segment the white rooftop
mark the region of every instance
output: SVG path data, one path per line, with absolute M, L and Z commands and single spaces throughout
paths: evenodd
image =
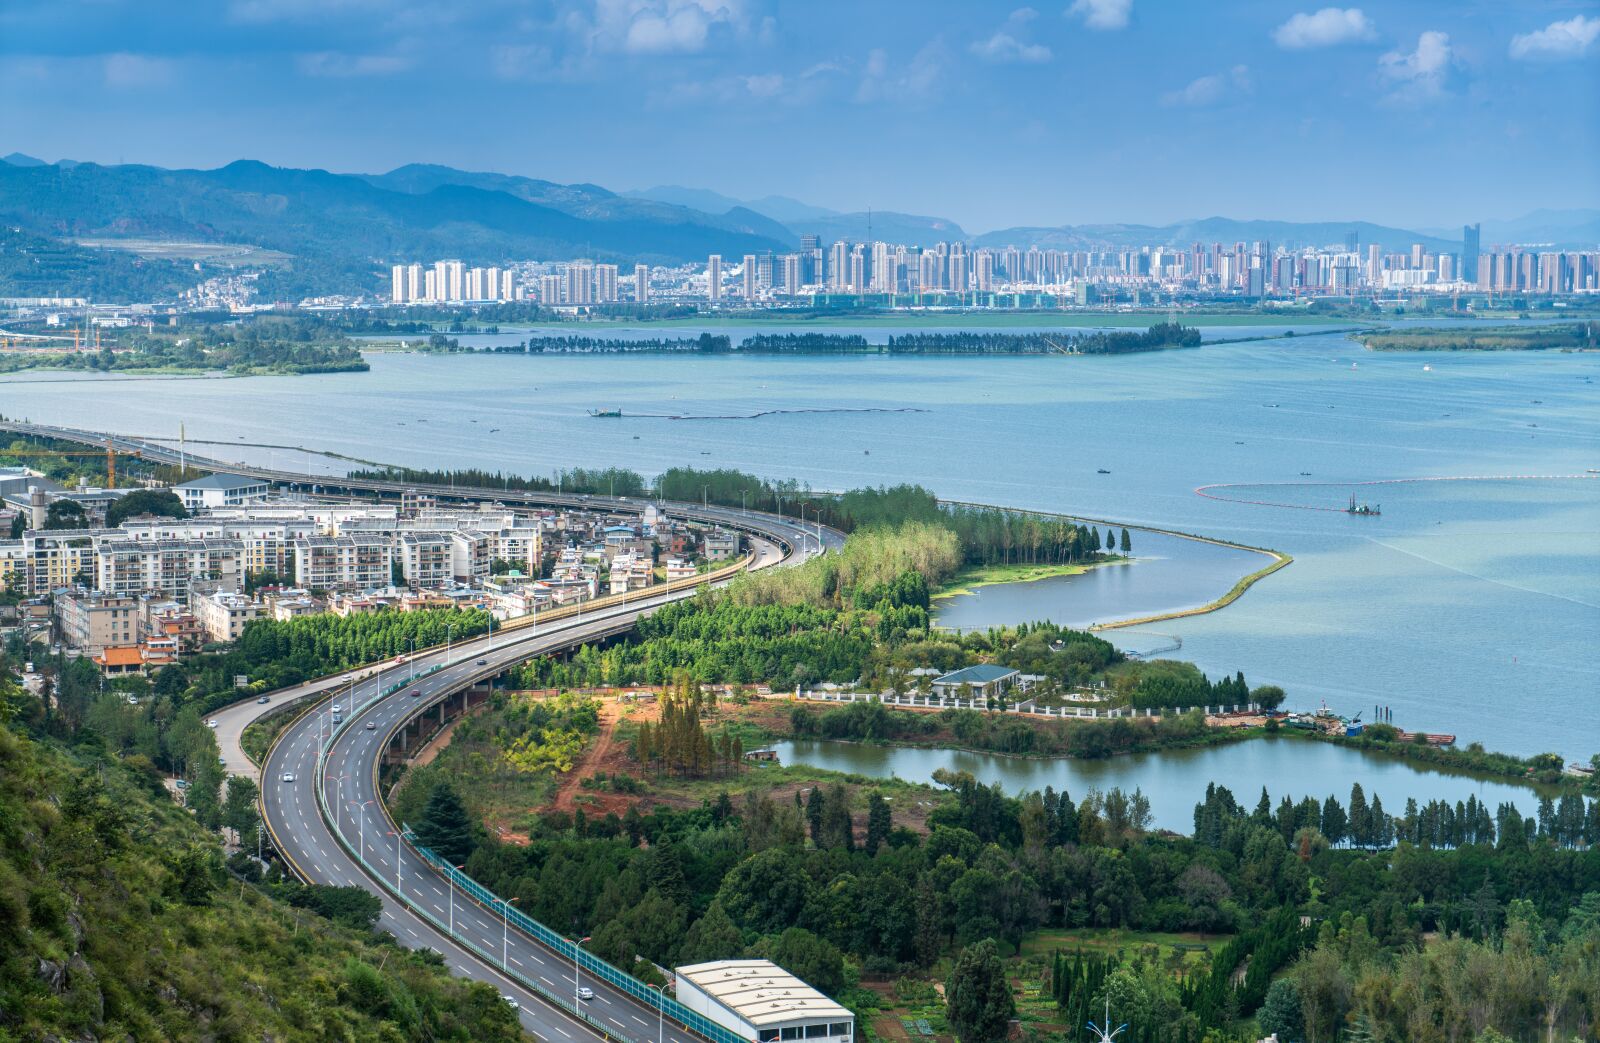
M 807 1018 L 852 1018 L 849 1011 L 779 966 L 767 960 L 721 960 L 676 968 L 676 973 L 753 1026 L 757 1027 Z

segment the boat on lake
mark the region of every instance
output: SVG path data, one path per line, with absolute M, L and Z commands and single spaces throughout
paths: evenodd
M 590 409 L 588 415 L 597 418 L 619 418 L 623 416 L 621 408 L 609 410 L 600 410 Z
M 1377 516 L 1381 515 L 1380 505 L 1371 505 L 1364 503 L 1358 503 L 1353 493 L 1349 500 L 1345 513 L 1360 516 Z

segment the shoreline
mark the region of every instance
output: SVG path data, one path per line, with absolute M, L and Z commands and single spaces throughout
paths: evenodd
M 1024 565 L 972 566 L 958 571 L 941 590 L 930 596 L 935 601 L 969 595 L 983 587 L 1037 582 L 1058 577 L 1082 575 L 1097 569 L 1113 565 L 1131 565 L 1140 559 L 1120 556 L 1106 560 L 1086 563 L 1066 563 L 1051 565 Z M 994 575 L 987 578 L 972 578 L 1007 569 L 1021 570 L 1021 574 L 1014 576 Z
M 1010 511 L 1014 513 L 1117 526 L 1125 525 L 1129 528 L 1266 556 L 1273 559 L 1270 563 L 1240 578 L 1229 591 L 1210 602 L 1199 606 L 1164 611 L 1144 616 L 1093 624 L 1087 628 L 1091 632 L 1132 627 L 1174 619 L 1191 617 L 1215 612 L 1232 604 L 1257 583 L 1293 562 L 1293 557 L 1285 552 L 1238 543 L 1213 537 L 1202 536 L 1177 530 L 1040 510 L 1011 508 L 970 501 L 946 500 L 940 498 L 940 504 Z

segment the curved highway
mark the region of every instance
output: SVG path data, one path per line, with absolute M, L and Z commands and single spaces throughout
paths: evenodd
M 594 1024 L 583 1023 L 536 993 L 541 990 L 565 1004 L 576 1001 L 574 967 L 492 910 L 470 900 L 397 836 L 398 830 L 378 794 L 378 767 L 391 739 L 410 719 L 518 662 L 629 630 L 638 617 L 667 602 L 694 596 L 698 587 L 640 599 L 585 615 L 460 643 L 445 653 L 421 654 L 403 668 L 421 676 L 385 697 L 376 678 L 360 679 L 302 715 L 281 734 L 262 767 L 262 811 L 276 847 L 300 877 L 310 882 L 363 887 L 383 897 L 382 925 L 407 946 L 435 948 L 457 973 L 487 981 L 518 1001 L 523 1025 L 545 1040 L 596 1040 L 608 1037 L 647 1043 L 659 1034 L 661 1043 L 704 1043 L 699 1038 L 585 972 L 580 983 L 594 995 L 576 1004 Z M 753 536 L 752 569 L 813 557 L 817 543 L 802 551 L 800 534 L 791 524 L 762 518 L 763 526 L 793 549 Z M 823 547 L 837 545 L 839 535 L 823 529 Z M 332 720 L 335 703 L 344 721 L 336 730 Z M 323 801 L 317 791 L 319 751 Z
M 436 950 L 455 973 L 487 982 L 518 1003 L 522 1026 L 548 1042 L 704 1043 L 704 1038 L 658 1016 L 655 1008 L 574 967 L 491 908 L 471 900 L 402 840 L 378 792 L 378 766 L 393 736 L 421 713 L 526 659 L 627 631 L 640 616 L 671 601 L 693 597 L 703 584 L 629 598 L 544 624 L 527 625 L 415 656 L 403 669 L 417 679 L 386 695 L 379 685 L 398 681 L 398 668 L 357 674 L 347 687 L 325 679 L 284 693 L 266 704 L 243 703 L 219 712 L 233 735 L 251 721 L 284 705 L 283 695 L 308 706 L 278 737 L 261 768 L 261 811 L 274 845 L 298 877 L 310 883 L 364 887 L 384 901 L 379 924 L 407 946 Z M 396 495 L 410 489 L 447 499 L 490 500 L 511 506 L 551 505 L 641 514 L 647 500 L 542 492 L 527 492 L 312 475 L 184 455 L 191 466 L 250 475 L 310 492 Z M 768 514 L 700 504 L 658 503 L 667 515 L 739 530 L 750 536 L 752 551 L 746 570 L 793 564 L 842 545 L 841 532 Z M 0 430 L 111 447 L 162 462 L 177 462 L 178 451 L 146 438 L 0 420 Z

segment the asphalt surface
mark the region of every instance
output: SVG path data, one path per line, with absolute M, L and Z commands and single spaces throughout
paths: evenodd
M 326 700 L 284 730 L 263 768 L 262 809 L 277 847 L 303 879 L 317 883 L 365 887 L 385 900 L 380 924 L 407 946 L 435 948 L 456 973 L 486 981 L 518 1001 L 523 1026 L 546 1040 L 600 1040 L 609 1035 L 643 1043 L 699 1043 L 701 1038 L 670 1022 L 658 1023 L 655 1011 L 584 972 L 580 983 L 595 995 L 580 1006 L 604 1027 L 602 1032 L 542 1000 L 522 982 L 534 982 L 565 999 L 576 989 L 572 965 L 505 922 L 504 917 L 467 899 L 408 846 L 397 842 L 397 828 L 378 796 L 375 772 L 390 735 L 423 709 L 528 658 L 629 629 L 639 616 L 669 601 L 695 596 L 692 590 L 671 593 L 532 628 L 463 643 L 451 649 L 451 664 L 383 698 L 376 677 L 357 681 L 335 697 L 347 724 L 334 736 L 332 700 Z M 787 557 L 772 542 L 757 541 L 752 568 L 799 560 L 817 553 L 815 538 L 804 552 L 794 527 L 772 520 L 770 526 L 796 547 Z M 400 669 L 424 671 L 445 659 L 441 651 L 386 671 L 383 684 L 395 684 Z M 322 775 L 332 825 L 321 811 L 314 786 L 322 747 Z M 836 545 L 837 536 L 824 530 L 823 546 Z M 421 912 L 394 899 L 403 893 Z M 365 858 L 365 870 L 351 850 Z

